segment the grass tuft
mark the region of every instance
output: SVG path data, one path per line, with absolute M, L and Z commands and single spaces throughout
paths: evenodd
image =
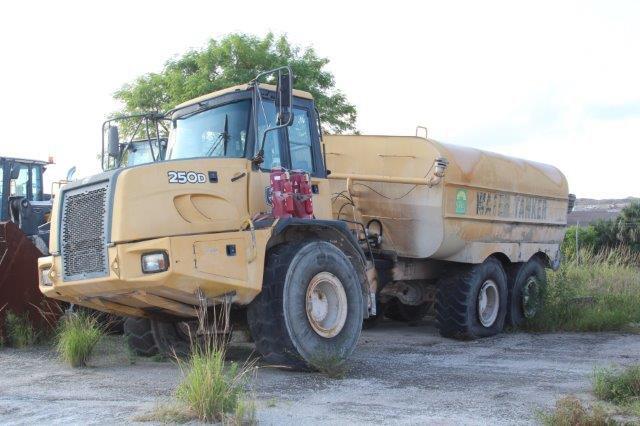
M 595 395 L 600 399 L 619 405 L 624 405 L 637 406 L 640 401 L 640 365 L 636 365 L 623 369 L 625 370 L 618 371 L 611 369 L 596 369 L 594 373 L 593 384 L 593 390 Z
M 580 261 L 573 260 L 565 261 L 558 271 L 549 273 L 544 306 L 536 317 L 525 327 L 533 331 L 598 331 L 627 330 L 631 324 L 640 322 L 640 270 L 637 266 L 637 256 L 625 250 L 610 250 L 595 255 L 588 252 L 581 253 Z
M 549 426 L 603 426 L 616 425 L 617 423 L 608 415 L 604 411 L 601 407 L 595 406 L 590 410 L 586 407 L 576 398 L 572 396 L 568 396 L 560 399 L 556 403 L 555 408 L 549 412 L 539 414 L 539 419 L 542 424 Z
M 36 341 L 37 335 L 29 318 L 28 312 L 21 314 L 16 314 L 9 310 L 6 312 L 5 325 L 7 335 L 8 343 L 14 347 L 18 348 L 22 348 L 33 345 Z
M 56 348 L 60 358 L 73 367 L 82 367 L 86 366 L 96 346 L 105 334 L 104 326 L 101 325 L 95 315 L 80 312 L 78 313 L 73 313 L 63 317 L 60 321 L 56 336 Z
M 151 412 L 139 415 L 134 417 L 133 420 L 137 422 L 154 422 L 164 424 L 183 424 L 191 421 L 196 417 L 194 413 L 189 410 L 188 408 L 181 404 L 173 402 L 169 404 L 159 405 Z
M 184 377 L 177 390 L 177 398 L 188 406 L 202 421 L 222 421 L 234 423 L 233 419 L 238 419 L 239 423 L 245 422 L 247 418 L 252 418 L 255 410 L 247 401 L 245 389 L 249 381 L 253 368 L 251 364 L 242 365 L 232 362 L 226 365 L 225 360 L 226 351 L 224 347 L 214 347 L 207 345 L 204 348 L 195 345 L 192 353 L 187 361 L 179 361 Z
M 209 331 L 204 333 L 205 338 L 192 337 L 190 357 L 186 360 L 175 357 L 183 373 L 183 380 L 179 385 L 176 392 L 177 399 L 184 404 L 200 420 L 210 422 L 221 422 L 225 424 L 255 424 L 255 404 L 248 398 L 247 389 L 253 378 L 255 370 L 255 360 L 249 360 L 242 364 L 234 362 L 225 363 L 228 340 L 226 336 L 220 337 L 216 330 L 225 329 L 230 308 L 225 304 L 220 312 L 209 315 L 206 306 L 199 308 L 199 323 L 202 329 Z
M 342 379 L 346 377 L 350 369 L 349 365 L 346 363 L 344 358 L 341 358 L 334 355 L 328 355 L 324 356 L 318 356 L 313 358 L 309 363 L 320 372 L 333 379 Z

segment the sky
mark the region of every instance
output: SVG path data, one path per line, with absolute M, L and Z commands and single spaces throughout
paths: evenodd
M 315 3 L 296 1 L 125 1 L 113 0 L 108 2 L 24 1 L 3 3 L 0 19 L 0 115 L 3 119 L 0 154 L 43 159 L 53 156 L 56 163 L 47 170 L 48 180 L 62 179 L 72 165 L 84 176 L 99 172 L 100 126 L 106 115 L 119 108 L 111 94 L 138 75 L 161 71 L 165 60 L 231 32 L 287 34 L 291 42 L 302 47 L 314 46 L 318 54 L 331 60 L 327 68 L 335 75 L 336 85 L 358 109 L 357 128 L 364 134 L 414 135 L 416 125 L 427 126 L 430 138 L 552 164 L 560 168 L 569 180 L 570 190 L 579 197 L 599 198 L 640 196 L 640 2 L 634 1 L 404 1 L 364 2 L 326 1 Z

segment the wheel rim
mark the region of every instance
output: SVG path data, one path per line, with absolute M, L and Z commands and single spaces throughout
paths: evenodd
M 538 282 L 535 276 L 530 276 L 525 283 L 523 287 L 522 294 L 522 308 L 523 314 L 525 318 L 530 319 L 534 317 L 537 312 L 538 304 Z
M 346 322 L 347 312 L 347 297 L 343 286 L 340 280 L 335 276 L 328 272 L 321 272 L 312 278 L 307 289 L 306 296 L 306 311 L 309 322 L 315 332 L 319 335 L 325 338 L 331 338 L 339 334 Z
M 499 291 L 496 283 L 492 280 L 486 280 L 481 287 L 478 296 L 477 304 L 478 306 L 478 315 L 480 323 L 485 327 L 489 327 L 493 325 L 497 318 L 499 310 Z

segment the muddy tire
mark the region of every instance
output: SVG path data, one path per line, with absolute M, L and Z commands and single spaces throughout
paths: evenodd
M 348 357 L 354 350 L 361 331 L 363 319 L 363 301 L 362 292 L 356 271 L 347 256 L 332 244 L 322 241 L 279 245 L 269 251 L 266 262 L 262 291 L 250 304 L 247 311 L 248 324 L 257 349 L 265 361 L 272 364 L 289 366 L 298 369 L 313 369 L 325 361 L 340 362 Z
M 424 304 L 415 306 L 411 305 L 406 305 L 402 303 L 396 298 L 390 300 L 387 304 L 385 312 L 386 317 L 394 321 L 409 323 L 415 323 L 421 320 L 426 314 L 428 310 L 428 305 Z
M 511 326 L 518 327 L 524 324 L 528 320 L 532 319 L 542 307 L 547 284 L 546 272 L 542 261 L 537 258 L 533 258 L 525 263 L 512 264 L 507 273 L 509 289 L 509 299 L 506 319 L 506 323 Z
M 139 356 L 150 357 L 158 354 L 158 348 L 155 341 L 149 320 L 145 318 L 126 318 L 124 321 L 124 335 L 128 346 L 132 352 Z
M 160 354 L 168 358 L 181 357 L 185 357 L 189 355 L 191 351 L 191 340 L 188 334 L 185 334 L 181 329 L 179 322 L 168 322 L 156 320 L 150 320 L 150 324 L 154 339 L 156 345 Z
M 439 283 L 436 298 L 436 314 L 437 324 L 440 334 L 445 337 L 460 339 L 472 339 L 496 335 L 503 330 L 506 316 L 508 296 L 507 278 L 501 264 L 497 259 L 489 258 L 484 263 L 475 265 L 451 277 L 441 279 Z

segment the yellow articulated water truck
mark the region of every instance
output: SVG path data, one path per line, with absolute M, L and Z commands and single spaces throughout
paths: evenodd
M 456 338 L 475 338 L 499 334 L 506 324 L 519 324 L 535 314 L 545 282 L 545 268 L 557 267 L 570 199 L 564 174 L 551 166 L 442 143 L 424 137 L 322 136 L 319 116 L 310 93 L 292 89 L 292 72 L 286 67 L 263 73 L 252 82 L 206 95 L 182 104 L 163 115 L 169 135 L 165 161 L 107 171 L 65 186 L 55 201 L 51 221 L 50 256 L 39 259 L 40 290 L 49 297 L 132 318 L 142 318 L 131 328 L 138 351 L 179 352 L 188 345 L 189 337 L 209 332 L 229 332 L 226 321 L 216 330 L 205 330 L 196 318 L 200 311 L 228 306 L 230 317 L 246 323 L 260 354 L 268 362 L 308 369 L 325 358 L 345 359 L 353 352 L 363 326 L 383 314 L 410 321 L 434 306 L 441 335 Z M 116 158 L 123 154 L 116 129 L 109 124 L 105 130 L 109 136 L 104 155 Z

